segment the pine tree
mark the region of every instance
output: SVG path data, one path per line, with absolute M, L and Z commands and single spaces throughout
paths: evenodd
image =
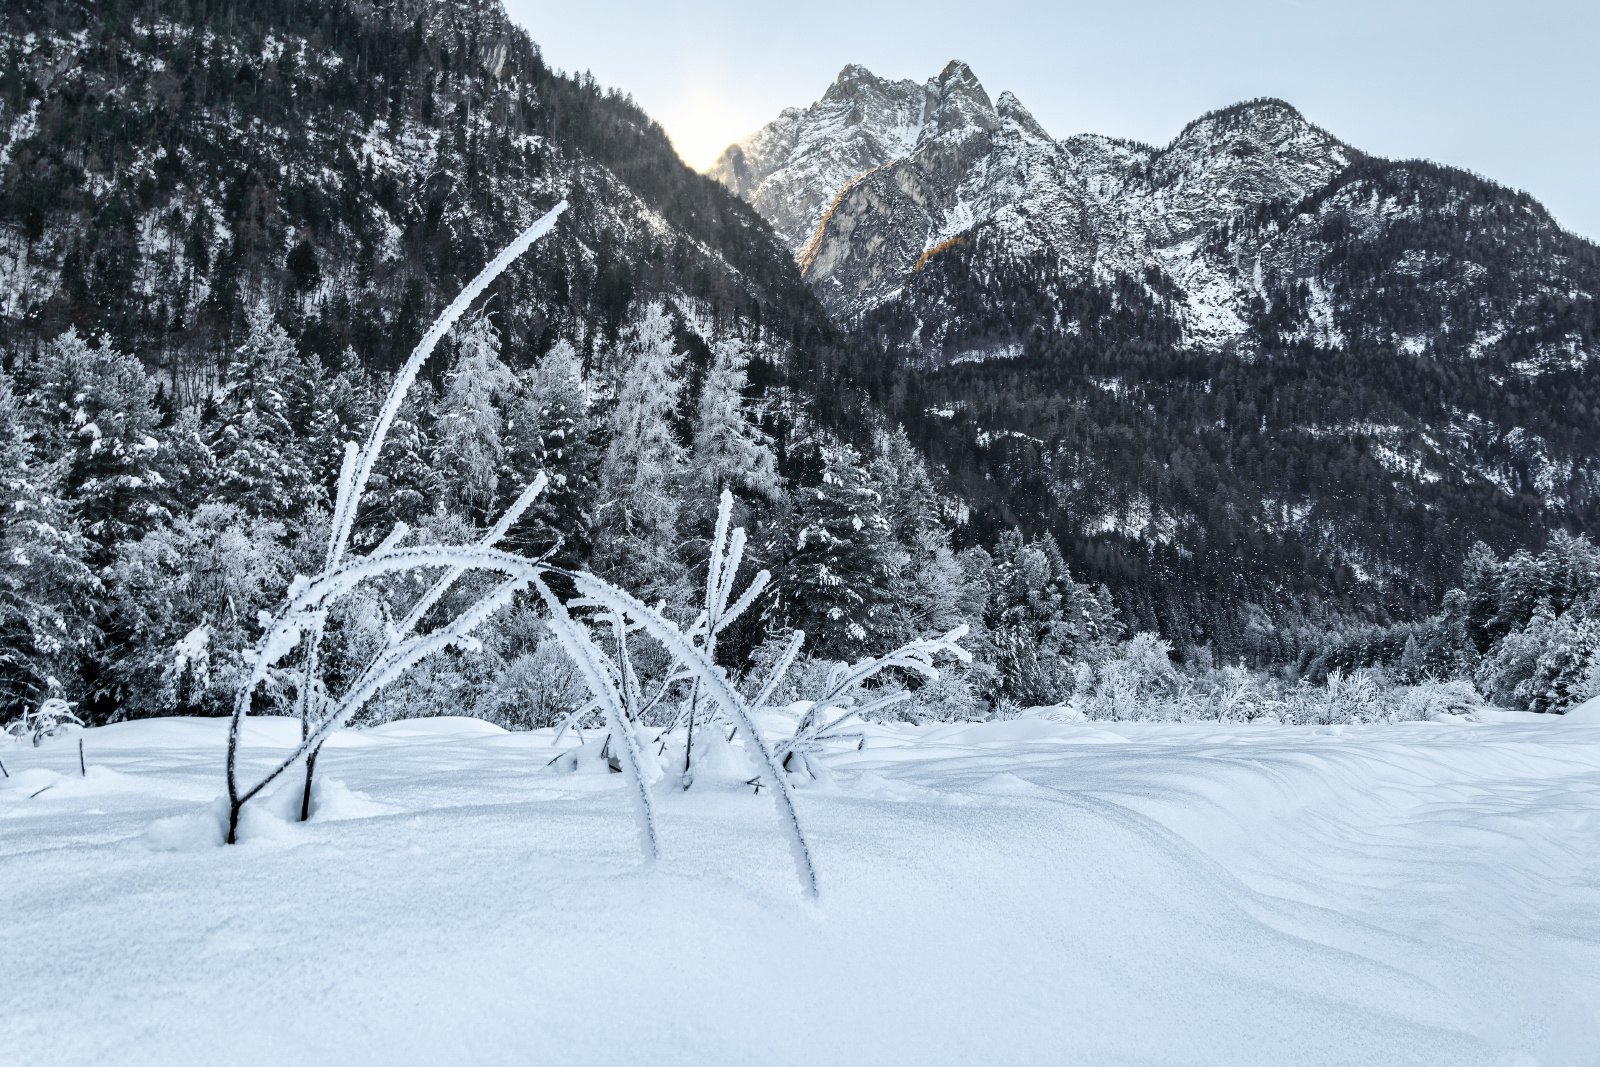
M 496 401 L 514 390 L 518 382 L 499 357 L 499 339 L 486 315 L 478 317 L 464 329 L 460 347 L 452 368 L 446 375 L 446 386 L 436 414 L 433 467 L 441 475 L 441 486 L 446 504 L 463 510 L 481 525 L 494 510 L 504 450 L 502 439 L 505 424 Z
M 1425 666 L 1425 657 L 1415 631 L 1407 637 L 1399 665 L 1401 680 L 1408 684 L 1414 684 L 1422 679 Z
M 376 412 L 377 400 L 353 350 L 347 347 L 330 368 L 325 369 L 320 362 L 310 361 L 305 377 L 294 383 L 291 393 L 291 422 L 303 441 L 302 451 L 314 482 L 323 488 L 326 499 L 332 500 L 337 490 L 337 479 L 343 459 L 345 441 L 362 441 Z
M 941 519 L 941 504 L 931 476 L 901 427 L 892 432 L 877 435 L 876 455 L 870 467 L 871 483 L 880 493 L 883 514 L 895 546 L 891 562 L 891 611 L 894 623 L 888 627 L 898 642 L 947 632 L 981 611 L 982 597 L 972 598 L 964 571 L 951 549 L 950 536 Z
M 677 556 L 679 495 L 685 471 L 686 454 L 676 432 L 682 392 L 682 357 L 675 353 L 671 321 L 659 304 L 649 304 L 624 349 L 616 401 L 607 421 L 610 439 L 602 466 L 600 512 L 605 525 L 604 562 L 607 568 L 627 573 L 633 587 L 661 596 L 684 581 L 684 568 Z
M 432 399 L 427 381 L 418 381 L 412 387 L 397 413 L 372 474 L 357 522 L 356 541 L 362 545 L 375 545 L 390 533 L 399 521 L 416 528 L 437 507 L 438 478 L 428 459 L 434 450 L 426 422 Z
M 1047 535 L 1031 543 L 1014 529 L 1003 534 L 996 546 L 990 600 L 984 616 L 996 647 L 996 663 L 1006 695 L 1022 705 L 1058 704 L 1074 691 L 1080 663 L 1091 667 L 1103 660 L 1120 634 L 1108 589 L 1094 589 L 1073 580 L 1055 539 Z
M 89 544 L 89 561 L 98 567 L 110 561 L 118 543 L 136 538 L 171 517 L 163 502 L 165 483 L 158 466 L 156 389 L 138 360 L 106 346 L 92 347 L 71 328 L 44 347 L 38 359 L 28 367 L 29 402 L 39 416 L 39 447 L 64 463 L 62 495 L 74 506 Z
M 589 558 L 599 450 L 595 441 L 597 429 L 590 413 L 581 360 L 570 342 L 558 341 L 536 367 L 522 373 L 508 420 L 500 509 L 510 505 L 512 496 L 542 471 L 550 485 L 506 543 L 535 557 L 561 544 L 555 559 L 565 566 L 583 566 Z
M 281 520 L 298 516 L 309 506 L 326 502 L 326 493 L 307 462 L 303 440 L 296 435 L 291 419 L 293 384 L 315 374 L 298 356 L 295 344 L 262 301 L 247 308 L 245 340 L 233 351 L 229 369 L 229 384 L 207 439 L 216 460 L 216 481 L 210 497 L 215 502 L 237 505 L 252 516 Z
M 769 500 L 776 498 L 781 490 L 770 438 L 755 422 L 749 401 L 744 397 L 749 385 L 748 374 L 749 356 L 736 342 L 724 339 L 713 347 L 713 360 L 702 388 L 694 426 L 694 476 L 706 500 L 715 501 L 724 487 Z
M 73 699 L 79 697 L 79 658 L 92 647 L 96 634 L 92 620 L 100 583 L 84 562 L 87 547 L 64 500 L 57 493 L 62 466 L 34 457 L 26 413 L 17 402 L 9 376 L 0 371 L 0 721 L 6 721 L 47 696 L 53 680 Z
M 1600 606 L 1591 598 L 1573 605 L 1560 615 L 1549 628 L 1531 675 L 1515 689 L 1519 702 L 1534 712 L 1562 712 L 1595 695 L 1591 688 L 1596 666 L 1600 661 Z
M 1500 642 L 1493 655 L 1485 657 L 1477 673 L 1478 686 L 1496 703 L 1508 707 L 1526 707 L 1530 694 L 1525 684 L 1534 674 L 1541 656 L 1546 651 L 1556 620 L 1547 600 L 1539 600 L 1525 628 L 1511 632 Z M 1527 573 L 1519 568 L 1515 573 Z
M 258 613 L 272 610 L 281 600 L 294 571 L 290 536 L 283 524 L 251 517 L 238 505 L 209 503 L 123 547 L 106 578 L 115 621 L 115 639 L 102 657 L 107 661 L 100 682 L 112 699 L 119 719 L 164 714 L 224 714 L 248 666 L 247 656 L 259 633 Z
M 877 491 L 873 489 L 856 450 L 848 445 L 823 446 L 821 484 L 796 490 L 796 523 L 798 530 L 778 584 L 789 625 L 806 630 L 809 648 L 816 655 L 836 659 L 855 659 L 878 650 L 883 641 L 885 607 L 891 599 L 890 583 L 892 542 Z

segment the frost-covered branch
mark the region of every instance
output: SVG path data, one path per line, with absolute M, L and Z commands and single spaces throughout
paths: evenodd
M 364 578 L 341 567 L 366 486 L 395 417 L 416 376 L 434 348 L 471 304 L 513 261 L 553 228 L 567 206 L 565 199 L 516 238 L 469 283 L 426 332 L 398 374 L 363 447 L 346 442 L 321 582 L 298 580 L 290 589 L 290 601 L 257 645 L 251 674 L 237 695 L 229 733 L 227 780 L 230 803 L 229 843 L 234 841 L 240 807 L 298 758 L 307 758 L 302 817 L 307 816 L 315 756 L 323 738 L 381 688 L 425 655 L 465 636 L 488 615 L 483 608 L 502 605 L 512 589 L 526 585 L 534 573 L 524 560 L 508 572 L 510 580 L 445 626 L 419 639 L 410 636 L 418 622 L 474 563 L 435 555 L 433 562 L 447 570 L 391 635 L 387 647 L 333 706 L 321 679 L 321 648 L 330 601 L 353 590 Z M 250 789 L 241 789 L 238 777 L 238 751 L 242 722 L 258 689 L 278 661 L 304 639 L 308 645 L 296 695 L 296 712 L 301 722 L 302 743 L 290 760 Z M 480 547 L 492 549 L 545 487 L 545 476 L 542 472 L 486 536 Z M 368 562 L 397 561 L 405 551 L 397 547 L 407 532 L 402 523 L 368 556 Z

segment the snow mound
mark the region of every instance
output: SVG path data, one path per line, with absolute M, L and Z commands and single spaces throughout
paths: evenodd
M 1562 723 L 1578 725 L 1600 725 L 1600 695 L 1588 700 L 1567 712 L 1561 719 Z
M 489 735 L 502 735 L 509 732 L 505 729 L 482 719 L 463 716 L 440 716 L 434 717 L 398 720 L 362 731 L 345 731 L 358 737 L 362 734 L 389 739 L 427 739 L 431 738 L 448 739 L 481 737 Z
M 226 839 L 229 806 L 226 797 L 220 797 L 199 810 L 158 820 L 147 828 L 139 840 L 144 847 L 154 852 L 191 852 L 223 847 Z M 237 835 L 239 844 L 284 843 L 290 839 L 291 828 L 268 803 L 246 804 L 241 812 Z

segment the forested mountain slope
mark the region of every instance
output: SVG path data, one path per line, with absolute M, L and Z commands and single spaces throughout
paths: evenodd
M 302 345 L 328 359 L 350 346 L 365 367 L 381 371 L 403 359 L 434 312 L 510 237 L 564 194 L 574 206 L 555 237 L 517 265 L 497 289 L 497 324 L 512 360 L 531 358 L 565 335 L 590 352 L 597 338 L 615 338 L 633 300 L 667 292 L 695 302 L 712 326 L 736 320 L 799 348 L 802 374 L 809 359 L 830 360 L 832 332 L 755 213 L 683 167 L 661 129 L 621 94 L 548 70 L 526 33 L 509 23 L 498 2 L 280 0 L 246 3 L 187 0 L 84 6 L 24 1 L 0 16 L 0 327 L 13 349 L 75 325 L 147 360 L 179 403 L 207 393 L 220 380 L 219 362 L 242 328 L 244 306 L 263 297 Z
M 1130 618 L 1172 635 L 1275 658 L 1298 626 L 1407 617 L 1434 607 L 1479 538 L 1502 550 L 1540 546 L 1551 529 L 1591 530 L 1596 518 L 1600 250 L 1560 228 L 1533 198 L 1447 166 L 1372 158 L 1312 124 L 1283 101 L 1256 100 L 1200 117 L 1163 149 L 1091 134 L 1054 141 L 1009 93 L 993 103 L 966 65 L 953 62 L 916 92 L 849 66 L 816 106 L 790 112 L 726 153 L 711 172 L 784 227 L 791 222 L 768 203 L 828 202 L 811 233 L 790 241 L 812 287 L 863 342 L 911 369 L 900 417 L 975 506 L 974 536 L 1015 523 L 1055 532 L 1072 560 L 1113 587 Z M 907 128 L 901 96 L 922 101 L 918 120 Z M 871 166 L 839 180 L 857 159 Z
M 864 482 L 863 457 L 839 439 L 873 448 L 872 394 L 888 395 L 890 363 L 839 332 L 757 212 L 680 161 L 665 134 L 624 95 L 551 71 L 497 2 L 310 0 L 67 5 L 28 1 L 0 14 L 0 618 L 0 706 L 27 706 L 58 689 L 98 716 L 219 708 L 254 636 L 325 525 L 343 442 L 364 436 L 391 374 L 444 305 L 515 235 L 564 197 L 571 205 L 552 234 L 511 267 L 430 361 L 391 435 L 356 535 L 370 545 L 403 523 L 421 540 L 467 538 L 544 470 L 552 488 L 511 536 L 514 547 L 616 575 L 638 592 L 677 597 L 702 556 L 721 487 L 740 493 L 741 520 L 755 530 L 748 562 L 779 571 L 765 619 L 774 631 L 807 624 L 817 648 L 859 652 L 889 638 L 890 586 L 916 555 L 888 547 L 938 525 L 936 501 L 894 529 L 869 514 L 876 542 L 863 548 L 871 620 L 834 618 L 800 590 L 839 558 L 790 549 L 798 531 L 858 517 L 825 491 L 796 506 L 788 486 L 820 485 L 825 468 Z M 463 665 L 485 699 L 513 690 L 508 665 L 551 681 L 553 652 L 533 663 L 539 626 L 506 623 L 474 654 L 440 659 L 437 691 L 459 708 Z M 351 656 L 385 624 L 377 611 L 346 622 Z M 726 644 L 736 660 L 765 637 L 759 625 Z
M 496 3 L 158 0 L 135 6 L 9 5 L 0 26 L 0 704 L 19 707 L 58 689 L 98 716 L 218 710 L 268 611 L 319 543 L 342 442 L 363 435 L 390 374 L 437 312 L 511 236 L 564 196 L 572 208 L 437 351 L 389 439 L 356 538 L 372 545 L 402 522 L 422 541 L 470 538 L 542 469 L 553 487 L 510 539 L 686 609 L 723 487 L 753 533 L 746 565 L 774 572 L 761 612 L 721 646 L 734 671 L 762 662 L 798 627 L 819 657 L 856 658 L 968 621 L 977 662 L 945 688 L 919 694 L 929 710 L 1056 702 L 1117 677 L 1114 643 L 1134 630 L 1160 630 L 1188 662 L 1251 655 L 1260 666 L 1325 662 L 1326 631 L 1431 614 L 1479 537 L 1504 554 L 1593 522 L 1592 247 L 1549 227 L 1537 204 L 1455 171 L 1370 161 L 1273 103 L 1212 115 L 1179 138 L 1188 156 L 1094 138 L 1054 143 L 1010 96 L 994 104 L 960 64 L 925 86 L 879 84 L 855 67 L 829 102 L 743 150 L 738 189 L 794 210 L 772 221 L 678 159 L 664 133 L 623 96 L 553 72 Z M 817 268 L 849 197 L 810 196 L 860 166 L 915 192 L 908 157 L 991 199 L 868 244 L 911 256 L 908 281 L 833 321 Z M 479 646 L 443 655 L 382 710 L 471 707 L 500 722 L 546 721 L 576 692 L 530 612 L 490 626 Z M 1155 208 L 1138 227 L 1103 208 L 1116 189 L 1062 184 L 1091 155 Z M 344 656 L 357 657 L 385 625 L 377 608 L 339 623 Z M 1205 334 L 1196 309 L 1225 308 L 1241 278 L 1258 288 L 1245 310 Z M 788 247 L 814 214 L 805 277 Z M 1353 209 L 1374 199 L 1398 205 L 1379 228 Z M 1281 281 L 1313 252 L 1323 281 Z M 1416 258 L 1419 246 L 1484 268 Z

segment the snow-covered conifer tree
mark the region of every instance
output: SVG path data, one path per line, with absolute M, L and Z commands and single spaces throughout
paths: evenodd
M 1564 711 L 1596 694 L 1592 690 L 1596 664 L 1600 662 L 1600 606 L 1591 598 L 1570 606 L 1550 626 L 1530 677 L 1518 685 L 1516 694 L 1529 710 L 1539 712 L 1555 712 Z
M 102 682 L 116 702 L 119 717 L 225 712 L 247 669 L 245 653 L 259 636 L 258 614 L 280 602 L 294 569 L 287 531 L 281 523 L 256 519 L 234 504 L 208 503 L 122 547 L 106 581 L 113 609 L 112 644 L 107 650 Z
M 437 476 L 431 465 L 432 439 L 425 423 L 431 404 L 430 388 L 426 380 L 414 383 L 398 409 L 382 443 L 382 460 L 373 471 L 357 520 L 355 538 L 358 544 L 377 544 L 398 522 L 416 526 L 436 508 L 438 487 Z
M 293 342 L 263 301 L 247 308 L 245 340 L 233 351 L 229 367 L 229 384 L 208 441 L 216 460 L 215 484 L 211 496 L 214 502 L 236 505 L 251 515 L 280 520 L 292 518 L 325 497 L 306 460 L 303 440 L 296 435 L 290 419 L 293 384 L 311 374 Z
M 725 340 L 713 345 L 713 359 L 703 384 L 694 425 L 694 479 L 714 498 L 726 487 L 768 499 L 775 499 L 781 490 L 769 438 L 756 423 L 747 397 L 749 356 L 735 341 Z
M 86 548 L 65 502 L 56 494 L 62 466 L 33 456 L 26 413 L 17 402 L 9 376 L 0 371 L 0 721 L 7 720 L 47 696 L 50 679 L 57 679 L 71 696 L 77 696 L 78 659 L 93 642 L 92 603 L 100 583 L 83 562 Z
M 995 649 L 996 664 L 1007 696 L 1023 706 L 1056 704 L 1074 692 L 1079 662 L 1090 666 L 1105 656 L 1120 633 L 1109 594 L 1104 588 L 1094 589 L 1073 580 L 1055 540 L 1047 535 L 1029 543 L 1019 531 L 1008 531 L 999 538 L 994 555 L 990 597 L 985 616 Z
M 482 524 L 495 509 L 503 451 L 504 422 L 497 403 L 516 387 L 516 378 L 499 357 L 499 338 L 486 316 L 480 315 L 463 329 L 456 361 L 446 376 L 446 386 L 436 414 L 434 468 L 440 475 L 444 497 Z
M 1426 657 L 1414 631 L 1409 635 L 1403 648 L 1399 666 L 1400 680 L 1406 684 L 1414 684 L 1422 679 L 1426 664 Z
M 556 560 L 564 565 L 586 565 L 591 551 L 592 510 L 599 457 L 581 359 L 571 343 L 561 339 L 536 365 L 522 374 L 506 428 L 506 463 L 502 481 L 502 508 L 511 503 L 507 488 L 526 485 L 537 472 L 545 472 L 550 486 L 508 538 L 505 543 L 537 557 L 561 541 Z
M 608 420 L 610 439 L 601 470 L 601 517 L 605 525 L 605 545 L 596 547 L 609 571 L 628 575 L 631 586 L 645 590 L 649 596 L 663 595 L 683 581 L 683 566 L 676 556 L 680 490 L 688 458 L 675 430 L 683 391 L 682 356 L 675 354 L 671 320 L 659 304 L 650 304 L 634 327 L 624 353 L 616 400 Z
M 939 498 L 931 476 L 902 429 L 878 434 L 876 455 L 870 466 L 871 482 L 881 495 L 883 516 L 896 546 L 891 575 L 891 612 L 894 622 L 888 626 L 897 641 L 945 633 L 981 614 L 983 596 L 973 596 L 967 588 L 966 576 L 950 547 L 950 536 L 941 519 Z
M 856 450 L 848 445 L 823 446 L 821 484 L 797 489 L 797 532 L 779 584 L 790 625 L 806 631 L 814 653 L 833 659 L 853 659 L 875 650 L 881 642 L 884 619 L 879 617 L 890 597 L 891 543 L 888 527 L 880 511 L 880 496 L 873 488 Z
M 304 441 L 302 450 L 313 478 L 332 499 L 344 442 L 362 439 L 377 406 L 377 399 L 354 351 L 347 347 L 331 366 L 325 369 L 318 361 L 308 361 L 307 374 L 292 384 L 291 420 Z
M 137 359 L 106 346 L 92 347 L 72 327 L 43 348 L 39 357 L 25 368 L 30 401 L 39 416 L 39 449 L 64 463 L 63 495 L 75 505 L 91 547 L 90 561 L 99 566 L 109 561 L 117 545 L 158 525 L 169 516 L 163 502 L 165 481 L 157 466 L 159 443 L 154 436 L 160 417 L 154 405 L 156 388 Z
M 230 353 L 226 394 L 240 409 L 252 409 L 265 416 L 280 418 L 287 424 L 289 382 L 299 363 L 295 342 L 277 321 L 266 302 L 262 300 L 248 305 L 245 312 L 245 339 Z
M 1476 679 L 1480 689 L 1499 705 L 1509 707 L 1524 707 L 1530 695 L 1524 684 L 1533 677 L 1540 658 L 1545 652 L 1556 622 L 1554 613 L 1547 600 L 1539 600 L 1525 628 L 1514 630 L 1503 638 L 1491 656 L 1485 657 L 1478 670 Z M 1514 564 L 1523 553 L 1519 553 L 1506 563 Z M 1515 568 L 1513 574 L 1526 574 L 1524 568 Z

